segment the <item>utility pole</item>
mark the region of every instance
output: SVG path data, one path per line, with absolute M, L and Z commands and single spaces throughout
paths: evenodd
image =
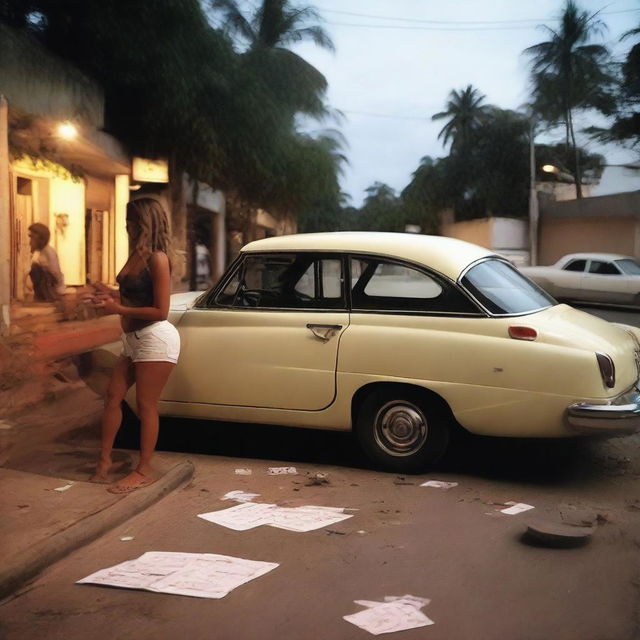
M 5 336 L 9 334 L 10 318 L 11 280 L 11 242 L 10 193 L 9 170 L 8 127 L 8 103 L 4 96 L 0 94 L 0 335 Z
M 530 139 L 529 137 L 530 173 L 529 202 L 529 242 L 530 262 L 531 266 L 536 266 L 538 257 L 538 237 L 539 215 L 539 209 L 536 188 L 536 167 L 534 137 L 534 125 L 533 120 L 530 120 Z

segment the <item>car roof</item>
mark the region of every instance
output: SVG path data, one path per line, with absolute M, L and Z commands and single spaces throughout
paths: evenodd
M 462 270 L 472 262 L 496 254 L 483 247 L 453 238 L 418 234 L 379 232 L 325 232 L 279 236 L 253 241 L 242 248 L 242 252 L 301 251 L 318 251 L 368 253 L 407 260 L 425 265 L 453 279 L 457 278 Z
M 603 253 L 592 252 L 590 253 L 577 253 L 565 255 L 560 261 L 564 262 L 570 259 L 590 259 L 610 261 L 618 260 L 623 259 L 629 259 L 636 260 L 632 256 L 622 255 L 623 254 Z

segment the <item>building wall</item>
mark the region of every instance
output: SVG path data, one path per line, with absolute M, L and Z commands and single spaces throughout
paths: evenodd
M 528 221 L 519 219 L 498 217 L 486 218 L 443 224 L 440 231 L 442 235 L 455 238 L 496 250 L 526 250 L 528 246 Z
M 624 193 L 561 202 L 540 198 L 539 253 L 539 264 L 544 265 L 551 264 L 567 253 L 596 251 L 597 252 L 611 252 L 640 257 L 640 191 Z
M 539 250 L 539 265 L 546 265 L 553 264 L 560 258 L 568 253 L 593 251 L 598 252 L 611 252 L 640 257 L 640 240 L 639 236 L 640 222 L 636 217 L 601 217 L 580 219 L 572 218 L 542 220 L 540 227 Z
M 492 242 L 492 229 L 491 218 L 482 218 L 473 220 L 449 223 L 442 224 L 440 231 L 441 235 L 458 239 L 485 247 L 490 249 Z
M 50 210 L 51 214 L 49 227 L 51 232 L 51 243 L 58 253 L 61 269 L 65 277 L 65 285 L 82 285 L 86 282 L 85 259 L 85 186 L 84 182 L 55 177 L 50 180 Z

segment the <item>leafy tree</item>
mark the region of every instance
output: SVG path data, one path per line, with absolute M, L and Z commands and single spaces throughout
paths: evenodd
M 411 182 L 400 192 L 407 223 L 419 225 L 424 233 L 437 233 L 439 226 L 439 217 L 442 210 L 446 208 L 449 203 L 446 193 L 446 187 L 447 181 L 444 169 L 446 161 L 425 156 L 421 160 L 417 169 L 413 172 Z
M 318 22 L 320 17 L 312 7 L 299 7 L 289 0 L 262 0 L 251 15 L 246 15 L 234 0 L 209 0 L 213 18 L 236 40 L 236 47 L 239 51 L 239 67 L 249 87 L 261 86 L 260 96 L 267 96 L 271 102 L 269 112 L 279 136 L 269 144 L 260 144 L 259 137 L 253 153 L 266 152 L 254 164 L 255 172 L 236 172 L 239 182 L 236 191 L 244 195 L 249 207 L 254 201 L 274 211 L 298 210 L 307 214 L 301 220 L 301 228 L 316 228 L 323 225 L 315 216 L 322 211 L 327 216 L 327 223 L 332 225 L 328 211 L 338 210 L 339 191 L 337 180 L 339 165 L 328 135 L 314 139 L 296 132 L 296 116 L 301 113 L 320 120 L 330 113 L 325 103 L 326 79 L 318 70 L 287 48 L 290 44 L 308 39 L 325 48 L 333 50 L 331 41 Z M 261 104 L 254 104 L 257 114 L 261 111 Z
M 316 175 L 320 178 L 311 191 L 316 194 L 320 184 L 327 184 L 325 169 L 306 167 L 309 176 L 302 182 L 298 163 L 303 155 L 306 162 L 325 162 L 322 154 L 309 152 L 310 142 L 297 134 L 294 126 L 297 113 L 319 114 L 327 112 L 323 102 L 326 82 L 322 75 L 296 55 L 281 48 L 272 52 L 258 49 L 272 40 L 265 36 L 254 48 L 239 54 L 227 34 L 213 27 L 198 0 L 129 0 L 125 12 L 120 4 L 98 0 L 3 0 L 0 6 L 0 20 L 39 39 L 44 45 L 97 80 L 105 89 L 107 130 L 123 141 L 132 153 L 152 157 L 169 156 L 173 174 L 187 171 L 193 178 L 223 189 L 246 206 L 282 211 L 305 201 L 302 188 Z M 286 78 L 297 80 L 287 86 Z M 287 42 L 284 33 L 279 43 Z
M 332 231 L 338 230 L 341 225 L 341 207 L 346 201 L 347 196 L 340 191 L 338 176 L 343 173 L 343 166 L 347 161 L 344 151 L 346 144 L 344 136 L 336 130 L 326 130 L 321 132 L 314 138 L 310 136 L 303 136 L 307 144 L 307 152 L 311 157 L 301 159 L 300 169 L 314 175 L 308 177 L 305 183 L 309 185 L 307 201 L 300 209 L 300 214 L 298 218 L 298 231 L 303 232 Z
M 560 26 L 557 30 L 544 26 L 550 38 L 526 49 L 525 53 L 531 57 L 533 100 L 534 110 L 550 125 L 564 124 L 566 146 L 574 151 L 573 172 L 575 179 L 577 197 L 581 197 L 581 170 L 574 129 L 574 114 L 576 110 L 595 109 L 606 115 L 612 114 L 616 102 L 613 93 L 614 79 L 610 65 L 610 55 L 606 46 L 590 43 L 591 39 L 603 33 L 605 26 L 596 13 L 591 14 L 579 8 L 573 0 L 567 0 L 562 13 Z
M 380 182 L 377 182 L 365 189 L 366 196 L 363 205 L 360 210 L 357 223 L 360 230 L 381 231 L 404 231 L 405 225 L 404 213 L 401 201 L 392 187 Z
M 320 47 L 333 51 L 333 44 L 329 36 L 318 23 L 321 17 L 313 7 L 298 7 L 290 0 L 262 0 L 252 15 L 246 16 L 240 8 L 236 0 L 209 0 L 213 11 L 227 32 L 238 39 L 243 53 L 243 63 L 264 79 L 290 118 L 299 112 L 316 117 L 324 117 L 328 113 L 323 99 L 327 88 L 326 80 L 320 72 L 302 58 L 288 49 L 291 44 L 306 40 L 310 40 Z
M 637 147 L 640 142 L 640 43 L 636 43 L 629 50 L 625 60 L 620 67 L 622 75 L 617 107 L 614 121 L 611 127 L 607 129 L 592 127 L 586 130 L 598 139 L 605 142 L 615 142 L 628 143 L 632 147 Z M 640 36 L 640 27 L 629 31 L 623 35 L 622 40 Z
M 481 125 L 486 116 L 488 106 L 484 104 L 485 96 L 470 84 L 462 91 L 452 90 L 447 101 L 446 110 L 433 115 L 432 120 L 448 119 L 438 136 L 438 139 L 442 138 L 445 146 L 451 141 L 451 153 L 464 151 L 468 146 L 474 131 Z

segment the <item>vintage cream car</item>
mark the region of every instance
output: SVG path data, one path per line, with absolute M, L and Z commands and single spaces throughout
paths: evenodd
M 219 283 L 208 292 L 174 295 L 169 318 L 179 330 L 183 347 L 179 361 L 163 393 L 159 407 L 163 415 L 353 431 L 367 454 L 381 468 L 402 472 L 422 471 L 440 457 L 447 447 L 451 425 L 457 424 L 476 434 L 519 437 L 633 433 L 640 427 L 640 396 L 636 390 L 640 359 L 639 330 L 609 323 L 555 301 L 502 258 L 481 247 L 448 238 L 408 234 L 344 232 L 273 237 L 247 244 Z
M 553 265 L 520 268 L 523 273 L 555 298 L 572 301 L 640 306 L 640 263 L 633 257 L 624 255 L 603 253 L 577 253 L 564 256 Z

